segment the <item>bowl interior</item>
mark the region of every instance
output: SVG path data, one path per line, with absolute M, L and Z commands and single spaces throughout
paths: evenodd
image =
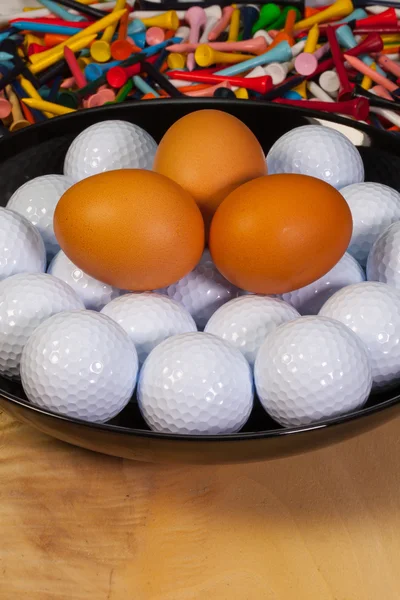
M 337 129 L 346 135 L 358 146 L 363 158 L 366 174 L 365 180 L 384 183 L 400 191 L 400 138 L 395 134 L 389 134 L 346 119 L 328 117 L 321 119 L 321 114 L 277 105 L 267 105 L 255 102 L 213 100 L 208 101 L 188 100 L 155 101 L 88 110 L 33 126 L 0 142 L 0 205 L 4 206 L 17 188 L 27 181 L 40 175 L 55 173 L 62 173 L 65 154 L 72 140 L 84 129 L 94 123 L 109 119 L 121 119 L 137 124 L 149 132 L 158 142 L 171 124 L 187 113 L 204 108 L 215 108 L 227 111 L 241 119 L 256 135 L 266 153 L 274 142 L 287 131 L 304 124 L 322 124 Z M 123 430 L 158 437 L 164 434 L 150 433 L 140 413 L 134 398 L 119 416 L 109 423 L 101 427 L 116 431 Z M 266 413 L 256 399 L 255 407 L 247 424 L 240 433 L 228 436 L 238 439 L 253 434 L 260 436 L 276 435 L 281 428 Z M 371 396 L 365 408 L 344 419 L 362 416 L 396 403 L 400 388 Z M 0 377 L 0 395 L 7 399 L 29 407 L 22 385 Z M 343 421 L 341 417 L 330 421 L 326 425 Z M 302 429 L 284 430 L 288 433 Z

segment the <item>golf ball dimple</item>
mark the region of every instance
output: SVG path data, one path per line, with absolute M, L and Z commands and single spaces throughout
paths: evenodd
M 217 269 L 209 256 L 208 251 L 205 251 L 202 259 L 195 269 L 176 283 L 162 289 L 156 290 L 158 293 L 165 294 L 183 305 L 192 316 L 199 330 L 203 330 L 213 313 L 222 305 L 239 295 L 240 290 L 223 277 Z
M 369 254 L 367 262 L 367 279 L 371 281 L 377 281 L 385 283 L 399 290 L 400 290 L 400 221 L 392 224 L 382 233 L 374 243 Z
M 363 270 L 357 261 L 350 255 L 350 254 L 345 253 L 338 263 L 325 275 L 314 282 L 304 287 L 282 295 L 283 300 L 289 303 L 298 310 L 301 315 L 317 315 L 325 302 L 336 292 L 346 286 L 364 281 L 365 277 Z
M 218 434 L 238 432 L 248 420 L 253 404 L 253 381 L 250 367 L 240 351 L 227 342 L 215 336 L 204 333 L 189 333 L 171 337 L 160 344 L 150 353 L 143 366 L 139 377 L 138 390 L 138 398 L 139 406 L 144 418 L 153 431 L 180 434 Z
M 77 294 L 81 299 L 87 309 L 92 310 L 99 311 L 107 304 L 114 299 L 120 296 L 124 292 L 119 289 L 99 281 L 90 276 L 85 273 L 68 258 L 62 250 L 54 258 L 48 268 L 48 273 L 68 284 Z
M 372 385 L 371 368 L 366 349 L 360 339 L 351 331 L 341 323 L 332 319 L 315 316 L 308 316 L 283 324 L 267 336 L 257 355 L 254 374 L 257 393 L 264 408 L 278 423 L 285 427 L 306 425 L 359 409 L 367 399 Z
M 4 208 L 0 208 L 0 280 L 3 280 L 13 275 L 20 273 L 33 273 L 44 272 L 46 267 L 46 253 L 44 243 L 38 230 L 24 217 L 13 211 Z
M 372 282 L 365 282 L 344 288 L 331 297 L 321 309 L 320 314 L 340 321 L 356 334 L 361 339 L 368 351 L 372 369 L 373 389 L 377 390 L 396 385 L 400 382 L 400 291 L 394 289 L 384 283 Z
M 47 260 L 50 261 L 60 248 L 54 233 L 53 224 L 54 211 L 59 200 L 64 193 L 74 182 L 70 179 L 62 175 L 44 175 L 27 182 L 18 189 L 12 196 L 8 202 L 7 208 L 13 210 L 29 220 L 38 230 L 44 242 L 47 255 Z
M 400 219 L 400 193 L 393 189 L 385 185 L 377 183 L 361 183 L 345 187 L 340 190 L 348 204 L 352 214 L 353 224 L 353 232 L 348 251 L 363 267 L 366 265 L 368 255 L 373 244 L 378 237 L 382 233 L 394 222 Z
M 47 274 L 38 273 L 36 274 L 18 274 L 0 282 L 0 374 L 10 378 L 19 378 L 20 372 L 20 363 L 22 351 L 29 338 L 38 325 L 53 315 L 63 311 L 84 309 L 83 303 L 72 289 L 65 283 Z
M 125 121 L 111 120 L 92 125 L 79 134 L 72 143 L 67 152 L 64 165 L 64 174 L 76 182 L 88 177 L 111 170 L 140 168 L 149 170 L 152 168 L 157 145 L 155 141 L 145 130 L 138 126 Z
M 138 368 L 137 354 L 133 343 L 119 325 L 104 315 L 91 311 L 62 312 L 49 318 L 36 329 L 24 348 L 21 363 L 21 378 L 23 387 L 28 398 L 33 404 L 54 412 L 70 417 L 99 423 L 108 421 L 119 413 L 129 401 L 134 391 L 136 383 Z
M 185 333 L 197 331 L 196 325 L 193 319 L 186 309 L 177 302 L 165 296 L 154 293 L 143 293 L 139 294 L 127 294 L 115 299 L 103 308 L 102 313 L 116 321 L 128 334 L 135 345 L 138 355 L 140 366 L 148 355 L 159 343 L 172 336 Z
M 362 159 L 358 150 L 346 136 L 333 129 L 318 125 L 305 125 L 294 129 L 281 136 L 273 145 L 267 155 L 268 174 L 293 173 L 307 175 L 321 179 L 338 189 L 351 184 L 364 181 L 364 168 Z
M 253 368 L 257 353 L 266 336 L 278 326 L 285 322 L 296 319 L 300 316 L 297 310 L 282 300 L 266 296 L 246 295 L 232 300 L 221 307 L 214 313 L 206 325 L 205 332 L 215 335 L 229 342 L 239 349 Z

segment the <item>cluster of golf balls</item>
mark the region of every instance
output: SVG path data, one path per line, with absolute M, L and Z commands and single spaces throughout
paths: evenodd
M 93 279 L 70 261 L 60 248 L 53 231 L 53 216 L 58 200 L 74 181 L 109 169 L 151 167 L 155 146 L 148 134 L 136 126 L 110 121 L 90 127 L 73 142 L 67 154 L 64 175 L 47 175 L 31 180 L 18 189 L 0 212 L 0 376 L 21 381 L 27 397 L 34 405 L 74 418 L 95 422 L 107 422 L 121 411 L 137 392 L 137 401 L 146 423 L 153 431 L 180 434 L 216 434 L 237 432 L 244 426 L 252 410 L 255 394 L 275 421 L 285 427 L 306 425 L 361 408 L 371 393 L 400 384 L 400 193 L 384 185 L 365 182 L 360 154 L 344 135 L 325 127 L 306 126 L 295 129 L 278 140 L 267 155 L 269 172 L 300 172 L 318 177 L 340 189 L 352 212 L 354 228 L 348 251 L 328 273 L 308 286 L 277 297 L 254 295 L 233 286 L 218 272 L 207 249 L 194 271 L 168 288 L 144 293 L 129 293 Z

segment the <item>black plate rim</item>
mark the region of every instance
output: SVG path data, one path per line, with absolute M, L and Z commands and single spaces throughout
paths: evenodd
M 182 440 L 196 442 L 218 441 L 222 442 L 235 441 L 252 441 L 304 433 L 329 428 L 346 423 L 356 421 L 380 412 L 400 403 L 400 394 L 390 399 L 375 405 L 312 424 L 303 426 L 268 430 L 260 432 L 242 432 L 227 434 L 214 434 L 202 435 L 165 433 L 148 430 L 131 428 L 105 423 L 96 423 L 70 417 L 47 410 L 32 404 L 0 389 L 0 397 L 11 403 L 49 418 L 93 429 L 99 429 L 106 432 L 111 432 L 136 437 L 143 437 L 153 439 L 177 441 Z
M 48 418 L 106 432 L 115 433 L 135 437 L 175 441 L 184 440 L 190 442 L 240 442 L 266 439 L 305 433 L 328 428 L 359 420 L 388 409 L 400 403 L 400 394 L 381 403 L 315 423 L 298 427 L 276 429 L 259 432 L 240 432 L 231 434 L 203 435 L 179 434 L 157 432 L 149 430 L 129 428 L 107 423 L 95 423 L 73 418 L 38 407 L 2 389 L 0 379 L 0 397 L 10 403 Z M 132 101 L 113 105 L 82 110 L 57 117 L 56 122 L 50 120 L 32 125 L 0 140 L 0 152 L 3 160 L 14 154 L 12 148 L 20 145 L 20 138 L 31 137 L 34 143 L 35 134 L 40 131 L 54 130 L 54 126 L 59 123 L 61 127 L 72 119 L 76 120 L 85 117 L 89 110 L 91 115 L 97 115 L 99 119 L 109 120 L 123 106 L 127 108 L 136 106 L 143 103 L 139 101 Z M 296 112 L 303 117 L 314 118 L 344 125 L 371 134 L 376 138 L 380 138 L 386 147 L 391 147 L 400 153 L 400 144 L 398 138 L 389 132 L 381 131 L 367 124 L 333 114 L 265 101 L 246 100 L 246 105 L 250 108 L 265 108 L 271 110 Z M 231 106 L 235 107 L 243 104 L 243 100 L 238 99 L 234 100 L 211 98 L 172 98 L 151 100 L 151 106 L 158 107 L 165 106 L 166 102 L 176 105 L 185 104 L 206 107 L 209 102 L 216 109 Z M 15 140 L 17 145 L 11 144 Z
M 355 120 L 331 113 L 314 110 L 262 100 L 252 100 L 208 98 L 188 98 L 152 99 L 149 103 L 156 108 L 163 107 L 167 103 L 174 106 L 186 105 L 201 106 L 205 108 L 210 104 L 216 109 L 230 106 L 239 107 L 245 102 L 249 109 L 255 108 L 259 110 L 263 108 L 280 112 L 296 113 L 301 116 L 323 120 L 351 127 L 367 134 L 372 134 L 376 138 L 380 138 L 385 145 L 399 148 L 399 140 L 395 134 L 386 131 L 382 131 L 366 123 Z M 51 119 L 31 125 L 27 128 L 21 129 L 11 135 L 7 135 L 0 139 L 0 151 L 12 147 L 14 140 L 19 143 L 20 138 L 33 136 L 40 131 L 54 130 L 58 124 L 62 126 L 72 120 L 84 119 L 89 113 L 100 119 L 108 120 L 113 117 L 114 112 L 118 113 L 122 107 L 127 108 L 133 108 L 144 105 L 142 101 L 126 101 L 122 103 L 85 109 L 59 116 L 55 119 Z M 7 158 L 8 153 L 1 152 L 1 160 Z M 121 121 L 121 116 L 115 118 Z

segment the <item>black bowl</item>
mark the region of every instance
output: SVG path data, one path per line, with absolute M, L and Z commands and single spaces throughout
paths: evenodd
M 143 420 L 134 400 L 112 422 L 102 425 L 88 423 L 54 414 L 33 406 L 28 402 L 20 384 L 0 378 L 0 406 L 18 419 L 31 424 L 44 432 L 69 443 L 107 454 L 138 460 L 174 463 L 233 463 L 282 457 L 329 445 L 371 429 L 391 419 L 400 412 L 400 388 L 387 393 L 371 396 L 366 406 L 361 410 L 310 426 L 282 429 L 268 416 L 257 401 L 249 421 L 240 433 L 214 436 L 180 436 L 150 432 Z M 395 134 L 386 133 L 346 119 L 323 116 L 319 113 L 274 104 L 268 105 L 250 101 L 189 100 L 185 99 L 125 104 L 79 112 L 28 128 L 0 142 L 0 205 L 5 205 L 12 194 L 20 185 L 36 176 L 52 173 L 62 173 L 63 160 L 69 145 L 76 135 L 91 124 L 108 119 L 122 119 L 140 125 L 159 141 L 171 124 L 184 115 L 204 107 L 221 109 L 238 117 L 252 129 L 266 152 L 281 134 L 301 125 L 323 123 L 346 133 L 359 148 L 364 161 L 367 181 L 386 183 L 400 191 L 400 138 Z

